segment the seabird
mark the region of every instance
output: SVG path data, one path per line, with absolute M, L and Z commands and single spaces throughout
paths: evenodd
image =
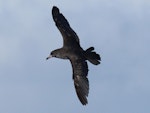
M 53 5 L 52 12 L 53 19 L 63 38 L 63 47 L 55 50 L 51 52 L 49 56 L 46 58 L 47 60 L 52 57 L 54 57 L 64 59 L 69 59 L 71 63 L 73 72 L 73 77 L 76 93 L 80 101 L 83 105 L 86 105 L 88 103 L 87 96 L 88 98 L 89 88 L 89 82 L 87 77 L 88 73 L 88 69 L 87 60 L 93 64 L 96 65 L 100 64 L 101 59 L 100 55 L 95 52 L 94 51 L 94 47 L 91 47 L 85 50 L 84 51 L 80 45 L 79 39 L 77 35 L 74 31 L 70 26 L 68 21 L 67 20 L 55 5 L 54 7 Z

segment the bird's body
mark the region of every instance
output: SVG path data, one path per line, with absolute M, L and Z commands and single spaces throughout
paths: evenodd
M 69 23 L 64 16 L 60 13 L 58 8 L 54 6 L 52 10 L 52 15 L 55 23 L 57 27 L 61 33 L 63 38 L 63 47 L 55 50 L 51 52 L 50 56 L 46 58 L 49 59 L 50 57 L 54 57 L 64 59 L 69 59 L 72 65 L 73 72 L 73 76 L 74 84 L 76 91 L 78 97 L 82 104 L 85 105 L 88 103 L 87 98 L 89 91 L 89 82 L 87 77 L 88 71 L 88 66 L 86 60 L 87 60 L 96 65 L 100 64 L 100 59 L 101 61 L 100 55 L 93 51 L 94 49 L 94 47 L 91 47 L 86 50 L 83 50 L 80 45 L 79 39 L 77 35 L 72 29 L 69 24 Z

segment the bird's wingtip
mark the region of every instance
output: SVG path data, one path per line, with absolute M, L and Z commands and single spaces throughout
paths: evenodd
M 58 9 L 58 7 L 57 6 L 53 6 L 53 9 Z
M 52 11 L 52 15 L 55 16 L 58 14 L 59 14 L 59 8 L 56 7 L 58 6 L 53 6 Z

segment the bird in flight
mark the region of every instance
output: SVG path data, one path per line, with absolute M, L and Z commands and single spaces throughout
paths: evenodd
M 57 49 L 51 52 L 49 56 L 46 58 L 47 60 L 52 57 L 60 58 L 62 59 L 66 59 L 70 60 L 72 66 L 73 76 L 74 84 L 77 96 L 82 104 L 85 105 L 88 103 L 87 96 L 88 98 L 89 88 L 89 82 L 87 77 L 88 73 L 88 68 L 87 61 L 91 62 L 92 64 L 96 65 L 100 64 L 101 59 L 100 55 L 95 52 L 94 51 L 94 47 L 91 47 L 85 50 L 84 51 L 80 45 L 79 39 L 77 35 L 74 30 L 70 27 L 69 23 L 67 20 L 59 10 L 56 6 L 53 6 L 52 11 L 52 15 L 53 19 L 63 38 L 63 44 L 62 48 Z

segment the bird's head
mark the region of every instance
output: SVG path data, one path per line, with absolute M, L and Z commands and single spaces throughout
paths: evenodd
M 53 57 L 57 57 L 57 53 L 54 49 L 54 51 L 52 51 L 48 57 L 45 59 L 47 60 Z
M 63 54 L 63 50 L 61 49 L 57 49 L 53 51 L 52 51 L 48 57 L 45 59 L 48 60 L 50 58 L 54 57 L 58 58 L 62 58 L 65 59 L 66 58 Z

